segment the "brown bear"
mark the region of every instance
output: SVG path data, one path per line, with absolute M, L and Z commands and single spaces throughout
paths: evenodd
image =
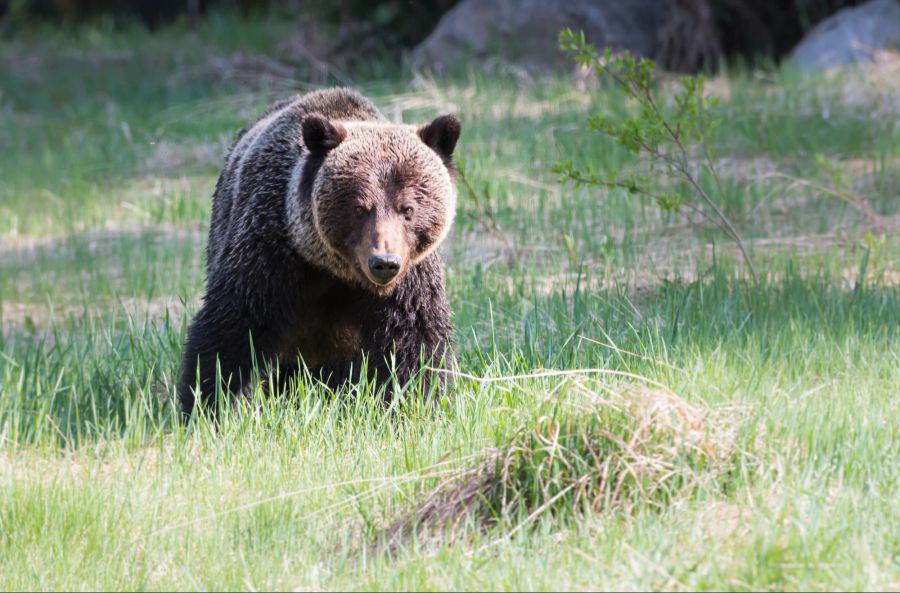
M 207 255 L 207 286 L 202 306 L 189 326 L 177 399 L 184 418 L 190 418 L 197 396 L 206 408 L 217 404 L 216 393 L 246 393 L 252 369 L 278 368 L 281 379 L 301 364 L 332 387 L 357 376 L 365 357 L 371 375 L 384 379 L 393 371 L 402 383 L 414 376 L 425 362 L 444 364 L 451 338 L 450 310 L 445 296 L 443 265 L 437 250 L 453 223 L 456 201 L 455 177 L 452 155 L 460 133 L 460 122 L 448 114 L 419 127 L 391 124 L 368 99 L 353 91 L 339 88 L 318 91 L 274 104 L 250 127 L 241 132 L 229 153 L 214 192 Z

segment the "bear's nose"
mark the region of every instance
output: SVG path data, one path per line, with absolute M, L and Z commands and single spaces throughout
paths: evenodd
M 400 258 L 392 254 L 387 254 L 383 255 L 376 255 L 369 257 L 368 261 L 369 269 L 373 276 L 378 280 L 386 283 L 397 275 L 400 269 Z

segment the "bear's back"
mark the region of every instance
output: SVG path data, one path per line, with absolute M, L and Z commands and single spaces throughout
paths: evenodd
M 219 177 L 213 197 L 212 217 L 207 250 L 207 264 L 210 274 L 217 267 L 227 245 L 228 238 L 239 234 L 248 208 L 254 208 L 256 216 L 268 217 L 272 223 L 284 217 L 279 211 L 293 171 L 302 155 L 301 121 L 308 113 L 319 113 L 332 120 L 345 121 L 385 121 L 384 117 L 370 101 L 353 90 L 333 87 L 273 103 L 250 127 L 241 130 L 226 158 L 226 163 Z

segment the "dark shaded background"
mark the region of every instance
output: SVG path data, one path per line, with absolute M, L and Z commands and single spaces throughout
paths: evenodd
M 66 26 L 90 19 L 105 18 L 122 25 L 140 22 L 151 30 L 176 21 L 195 22 L 211 10 L 236 10 L 249 18 L 264 13 L 278 12 L 288 18 L 308 18 L 358 40 L 361 48 L 371 49 L 375 45 L 388 52 L 410 49 L 427 37 L 445 13 L 460 0 L 292 0 L 279 2 L 271 0 L 0 0 L 0 20 L 4 33 L 38 20 Z M 693 69 L 718 58 L 766 59 L 779 60 L 817 23 L 844 7 L 860 4 L 863 0 L 673 0 L 673 6 L 687 22 L 686 33 L 670 41 L 676 45 L 667 49 L 677 54 L 678 44 L 696 43 L 699 35 L 722 55 L 705 57 L 704 64 L 686 64 L 683 69 Z

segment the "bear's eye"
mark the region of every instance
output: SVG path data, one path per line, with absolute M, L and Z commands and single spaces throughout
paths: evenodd
M 405 206 L 401 208 L 401 210 L 402 215 L 407 219 L 405 220 L 411 220 L 412 214 L 413 216 L 413 211 L 414 211 L 412 206 Z
M 355 213 L 359 216 L 364 216 L 366 215 L 368 211 L 362 206 L 356 206 L 355 209 Z

